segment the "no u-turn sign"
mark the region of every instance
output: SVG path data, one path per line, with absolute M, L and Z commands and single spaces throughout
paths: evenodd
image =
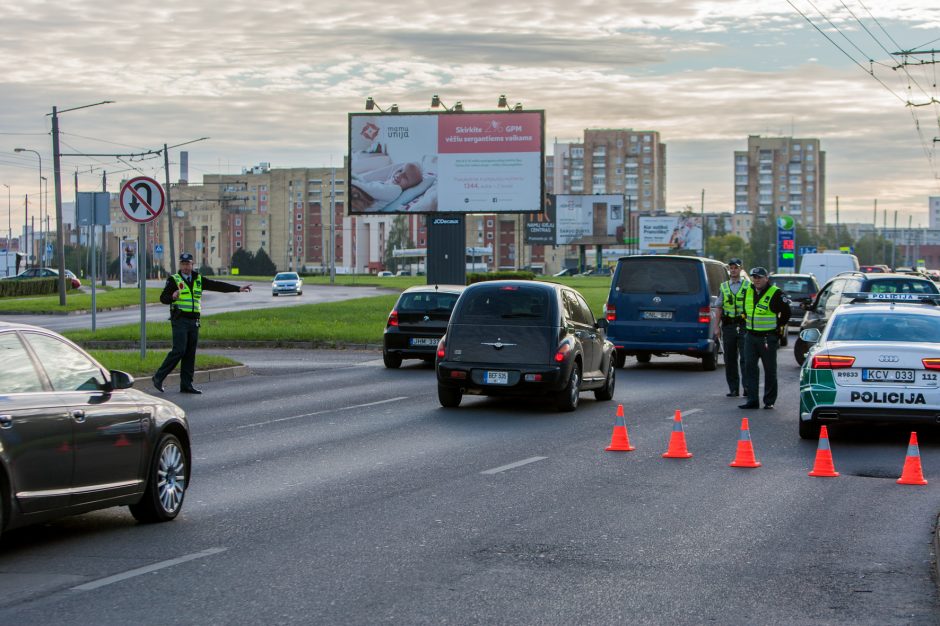
M 161 185 L 155 180 L 149 177 L 136 177 L 124 183 L 121 189 L 120 200 L 121 209 L 128 218 L 139 223 L 147 223 L 157 218 L 164 208 L 165 202 L 165 194 Z

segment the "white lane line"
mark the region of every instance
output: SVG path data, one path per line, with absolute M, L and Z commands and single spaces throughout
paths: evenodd
M 237 426 L 236 429 L 252 428 L 271 424 L 275 423 L 288 421 L 330 413 L 374 406 L 406 399 L 408 397 L 397 397 L 374 402 L 355 405 L 345 407 L 341 407 L 309 413 L 270 420 L 261 422 Z
M 70 588 L 74 591 L 88 591 L 119 582 L 138 576 L 170 567 L 186 562 L 220 553 L 225 551 L 229 548 L 211 548 L 199 552 L 164 561 L 111 576 L 80 585 Z
M 704 410 L 701 408 L 691 408 L 693 409 L 683 410 L 680 409 L 681 417 L 685 417 L 693 414 L 702 412 Z M 673 414 L 669 415 L 667 419 L 669 421 L 673 421 L 675 416 L 673 411 Z
M 546 459 L 549 457 L 540 456 L 536 456 L 506 465 L 480 472 L 482 474 L 495 474 Z

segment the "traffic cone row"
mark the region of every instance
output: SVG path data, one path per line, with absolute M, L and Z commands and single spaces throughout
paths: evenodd
M 912 431 L 901 477 L 897 480 L 897 484 L 912 485 L 927 485 L 928 481 L 923 476 L 916 432 Z M 824 424 L 820 429 L 820 433 L 814 465 L 808 475 L 814 477 L 837 477 L 841 475 L 835 470 L 827 429 Z M 757 461 L 750 435 L 748 418 L 742 418 L 736 454 L 729 466 L 740 468 L 759 468 L 762 464 Z M 661 455 L 665 458 L 686 459 L 693 456 L 688 450 L 682 423 L 680 410 L 676 410 L 673 421 L 673 426 L 667 451 Z M 632 451 L 636 448 L 630 443 L 624 418 L 623 405 L 619 403 L 610 444 L 604 451 Z

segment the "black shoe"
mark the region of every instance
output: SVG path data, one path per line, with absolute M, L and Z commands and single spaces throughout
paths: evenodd
M 749 402 L 739 406 L 740 409 L 756 409 L 760 407 L 761 406 L 757 403 L 751 403 Z
M 736 391 L 732 391 L 728 393 L 727 392 L 726 397 L 738 397 L 739 395 L 740 394 Z
M 154 387 L 156 389 L 161 392 L 165 391 L 162 380 L 156 379 L 158 378 L 154 375 L 151 380 Z
M 766 409 L 773 409 L 774 407 L 774 405 L 772 404 L 765 404 L 763 408 Z
M 196 394 L 202 394 L 202 391 L 194 387 L 189 387 L 185 388 L 181 388 L 179 393 Z

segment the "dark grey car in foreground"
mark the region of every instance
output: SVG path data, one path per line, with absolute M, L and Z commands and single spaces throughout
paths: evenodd
M 133 377 L 121 371 L 108 371 L 77 346 L 53 332 L 33 326 L 0 322 L 0 475 L 0 529 L 6 530 L 55 518 L 125 504 L 137 520 L 147 522 L 169 521 L 179 515 L 190 477 L 191 456 L 189 430 L 184 411 L 172 403 L 132 389 Z
M 559 410 L 571 411 L 577 408 L 581 391 L 593 390 L 598 400 L 612 400 L 615 384 L 615 348 L 605 337 L 606 320 L 596 320 L 582 296 L 573 289 L 552 283 L 529 281 L 491 281 L 468 286 L 458 301 L 445 334 L 438 348 L 436 364 L 439 401 L 445 407 L 458 407 L 464 394 L 546 397 L 553 399 Z

